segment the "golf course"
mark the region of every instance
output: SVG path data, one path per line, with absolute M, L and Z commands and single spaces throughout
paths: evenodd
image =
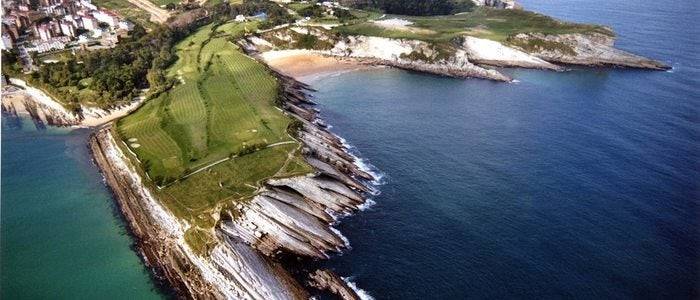
M 276 80 L 263 65 L 242 53 L 232 40 L 256 28 L 256 23 L 232 23 L 206 25 L 176 45 L 178 59 L 167 71 L 167 76 L 178 81 L 172 89 L 147 102 L 139 110 L 118 122 L 116 131 L 133 163 L 138 164 L 150 180 L 158 197 L 175 215 L 188 221 L 192 226 L 185 237 L 195 250 L 205 250 L 213 227 L 218 219 L 220 212 L 252 197 L 265 179 L 305 174 L 313 171 L 300 156 L 300 145 L 286 131 L 292 120 L 274 105 L 279 87 Z

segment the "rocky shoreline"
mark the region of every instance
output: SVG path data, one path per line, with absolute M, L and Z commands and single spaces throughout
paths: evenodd
M 36 88 L 29 86 L 22 80 L 11 78 L 8 82 L 12 85 L 3 87 L 3 95 L 1 103 L 2 112 L 16 116 L 19 114 L 28 114 L 35 124 L 37 128 L 43 128 L 47 125 L 63 127 L 80 125 L 81 117 L 65 108 L 42 91 Z
M 82 106 L 79 112 L 70 111 L 43 91 L 29 85 L 25 81 L 10 77 L 8 86 L 3 86 L 3 95 L 0 107 L 3 113 L 17 116 L 19 114 L 28 114 L 35 124 L 37 128 L 43 128 L 48 125 L 60 127 L 92 127 L 102 125 L 127 114 L 136 109 L 145 101 L 145 97 L 141 96 L 136 98 L 131 103 L 109 109 L 105 109 L 93 107 Z
M 667 70 L 671 68 L 661 62 L 627 52 L 614 47 L 615 39 L 610 29 L 607 34 L 595 32 L 568 34 L 518 34 L 500 42 L 471 36 L 463 36 L 452 41 L 449 46 L 441 46 L 421 40 L 399 39 L 371 36 L 338 36 L 327 30 L 319 28 L 292 26 L 247 37 L 238 43 L 248 53 L 259 53 L 266 61 L 275 56 L 268 53 L 303 51 L 292 46 L 298 44 L 299 37 L 308 34 L 312 35 L 324 43 L 323 49 L 307 50 L 309 53 L 341 59 L 352 60 L 360 64 L 388 66 L 413 71 L 457 78 L 478 78 L 510 83 L 513 79 L 494 68 L 523 68 L 559 71 L 565 71 L 567 66 L 604 67 L 619 67 L 655 70 Z
M 110 125 L 98 127 L 88 142 L 95 161 L 101 171 L 135 239 L 138 251 L 157 279 L 170 287 L 179 298 L 232 299 L 307 299 L 315 290 L 328 290 L 343 299 L 360 299 L 359 295 L 344 281 L 330 270 L 316 270 L 310 273 L 308 282 L 297 281 L 278 261 L 281 254 L 317 259 L 325 259 L 347 247 L 344 237 L 332 227 L 340 216 L 354 213 L 365 205 L 372 190 L 373 175 L 357 166 L 357 158 L 350 153 L 341 139 L 328 130 L 310 98 L 312 87 L 270 68 L 280 86 L 280 109 L 300 123 L 296 136 L 306 160 L 317 171 L 310 175 L 267 180 L 249 202 L 237 204 L 235 209 L 222 213 L 214 230 L 216 245 L 205 255 L 196 254 L 185 241 L 185 233 L 191 225 L 170 213 L 151 192 L 155 186 L 144 181 L 144 175 L 138 166 L 131 164 L 130 154 L 124 152 Z M 615 49 L 612 38 L 601 36 L 566 36 L 518 35 L 509 45 L 475 38 L 466 38 L 454 55 L 445 58 L 431 45 L 421 41 L 397 40 L 374 37 L 351 37 L 337 42 L 331 50 L 318 52 L 323 55 L 353 60 L 365 65 L 381 65 L 459 78 L 474 77 L 506 82 L 513 80 L 488 66 L 534 68 L 560 71 L 564 68 L 557 64 L 571 64 L 591 66 L 622 66 L 662 70 L 667 68 L 664 64 Z M 51 102 L 39 108 L 25 101 L 23 106 L 33 118 L 52 125 L 69 126 L 80 124 L 81 118 L 69 112 L 52 112 Z M 248 55 L 262 61 L 259 53 L 266 51 L 257 37 L 239 42 Z M 7 106 L 3 98 L 3 111 L 16 114 L 18 109 L 15 104 Z
M 184 233 L 189 225 L 170 214 L 149 191 L 149 185 L 143 182 L 138 168 L 130 164 L 130 160 L 114 138 L 109 125 L 98 128 L 89 141 L 96 163 L 104 175 L 107 185 L 113 190 L 115 198 L 135 237 L 137 246 L 144 261 L 154 272 L 157 278 L 171 286 L 179 298 L 248 299 L 308 299 L 310 289 L 323 288 L 338 292 L 338 296 L 345 299 L 359 299 L 358 295 L 338 275 L 328 275 L 328 269 L 322 272 L 325 276 L 311 276 L 312 281 L 306 286 L 295 280 L 277 261 L 277 257 L 282 253 L 317 259 L 327 259 L 330 253 L 341 251 L 346 245 L 343 237 L 331 227 L 339 216 L 354 213 L 365 203 L 371 189 L 369 182 L 375 178 L 357 166 L 355 157 L 348 152 L 342 140 L 327 130 L 307 96 L 312 90 L 308 85 L 272 70 L 281 85 L 282 110 L 302 123 L 297 136 L 302 145 L 305 158 L 317 171 L 306 176 L 269 180 L 249 203 L 238 205 L 233 213 L 223 214 L 215 230 L 218 243 L 205 257 L 195 254 L 184 241 Z

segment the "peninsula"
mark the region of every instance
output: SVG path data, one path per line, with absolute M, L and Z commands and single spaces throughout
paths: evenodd
M 324 289 L 344 299 L 360 299 L 358 292 L 333 270 L 314 270 L 300 277 L 287 270 L 281 257 L 289 255 L 323 260 L 347 247 L 345 237 L 332 227 L 340 218 L 368 206 L 377 178 L 349 150 L 343 139 L 331 132 L 314 107 L 312 87 L 301 81 L 302 77 L 358 68 L 385 66 L 445 76 L 509 82 L 514 80 L 502 71 L 506 68 L 532 68 L 563 73 L 573 66 L 598 67 L 624 67 L 657 70 L 669 69 L 665 64 L 615 48 L 613 30 L 604 26 L 570 23 L 521 9 L 514 1 L 425 0 L 432 5 L 415 5 L 420 1 L 378 0 L 333 2 L 245 0 L 238 2 L 199 1 L 183 3 L 109 0 L 110 14 L 127 16 L 136 27 L 116 43 L 105 49 L 71 49 L 69 53 L 49 53 L 53 58 L 31 57 L 36 64 L 28 67 L 24 52 L 3 51 L 3 70 L 18 97 L 9 97 L 3 91 L 2 108 L 7 113 L 28 112 L 37 122 L 66 126 L 93 126 L 95 130 L 89 146 L 135 238 L 138 251 L 155 276 L 182 298 L 247 299 L 306 299 Z M 24 39 L 31 35 L 25 27 Z

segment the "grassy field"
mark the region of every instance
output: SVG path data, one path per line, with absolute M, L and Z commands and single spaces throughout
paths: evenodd
M 473 11 L 456 15 L 444 16 L 418 17 L 400 16 L 389 16 L 385 18 L 402 18 L 413 22 L 412 30 L 387 29 L 368 22 L 338 27 L 333 30 L 342 34 L 378 36 L 384 37 L 414 39 L 437 42 L 447 42 L 460 35 L 467 35 L 499 41 L 504 41 L 510 36 L 518 33 L 535 32 L 554 34 L 592 32 L 598 32 L 610 35 L 614 34 L 602 26 L 562 22 L 547 16 L 523 10 L 508 10 L 485 8 L 478 8 Z
M 163 7 L 168 4 L 172 3 L 173 4 L 178 4 L 182 1 L 178 0 L 149 0 L 157 6 L 162 7 Z
M 107 9 L 112 10 L 116 12 L 127 19 L 146 28 L 150 28 L 154 25 L 149 20 L 150 16 L 147 12 L 139 8 L 125 0 L 94 0 L 92 3 L 99 7 L 103 7 Z
M 315 5 L 315 2 L 309 2 L 305 3 L 297 2 L 291 2 L 287 4 L 286 5 L 286 6 L 296 12 L 299 12 L 304 9 Z
M 164 187 L 154 189 L 159 199 L 177 216 L 185 219 L 195 226 L 187 234 L 188 243 L 203 252 L 211 238 L 211 231 L 222 209 L 251 198 L 264 180 L 273 177 L 284 177 L 308 173 L 313 171 L 303 160 L 299 152 L 299 144 L 288 135 L 287 128 L 292 120 L 275 107 L 274 102 L 277 96 L 277 80 L 268 73 L 264 66 L 240 52 L 231 40 L 257 28 L 255 23 L 229 23 L 219 26 L 207 25 L 175 46 L 179 59 L 167 72 L 168 76 L 179 79 L 180 83 L 167 92 L 148 102 L 134 113 L 120 120 L 117 125 L 118 136 L 137 157 L 152 183 Z

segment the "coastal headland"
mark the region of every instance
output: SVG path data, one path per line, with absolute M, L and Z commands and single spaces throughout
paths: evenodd
M 278 260 L 284 254 L 323 260 L 347 247 L 344 236 L 332 227 L 340 217 L 357 212 L 368 204 L 375 178 L 348 149 L 343 140 L 330 131 L 314 106 L 312 87 L 300 81 L 307 77 L 379 66 L 392 67 L 458 78 L 479 78 L 502 82 L 513 81 L 498 68 L 532 68 L 561 72 L 571 65 L 599 67 L 626 67 L 657 70 L 669 69 L 665 64 L 614 48 L 614 32 L 602 26 L 567 23 L 529 12 L 480 7 L 470 12 L 438 17 L 378 16 L 352 9 L 359 16 L 350 23 L 329 26 L 295 22 L 261 30 L 259 21 L 237 22 L 206 19 L 213 14 L 204 7 L 197 13 L 202 24 L 173 46 L 176 59 L 162 74 L 169 80 L 166 88 L 145 101 L 143 96 L 125 106 L 108 111 L 82 106 L 79 114 L 65 109 L 45 93 L 20 81 L 11 82 L 21 87 L 17 96 L 3 97 L 3 111 L 14 113 L 24 111 L 45 124 L 67 126 L 97 126 L 89 147 L 131 229 L 144 262 L 182 298 L 229 299 L 306 299 L 319 290 L 327 290 L 344 299 L 359 299 L 359 294 L 338 275 L 329 270 L 314 270 L 305 282 L 296 281 Z M 308 8 L 288 7 L 298 14 Z

